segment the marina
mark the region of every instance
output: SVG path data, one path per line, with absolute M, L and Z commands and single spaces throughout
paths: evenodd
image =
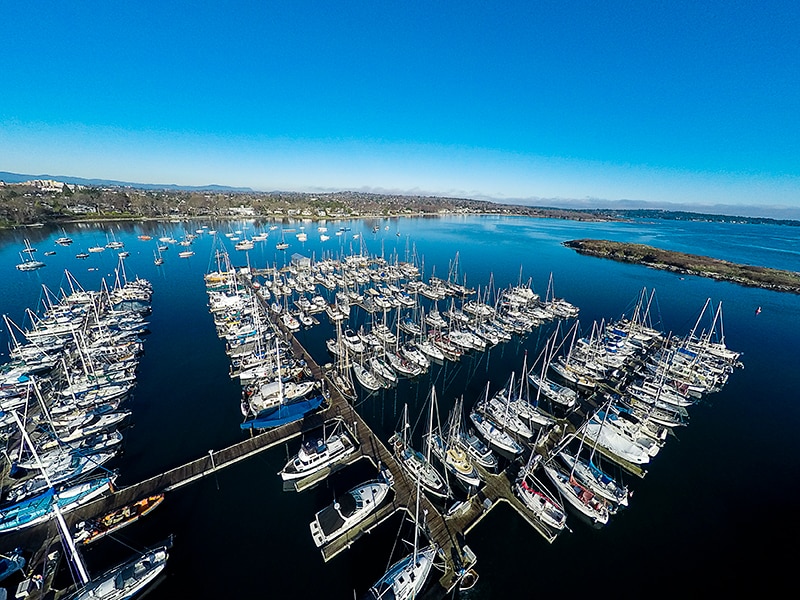
M 571 338 L 575 315 L 565 301 L 559 302 L 564 318 L 542 310 L 549 295 L 535 302 L 520 300 L 528 295 L 525 285 L 511 285 L 494 294 L 497 299 L 504 298 L 502 320 L 493 326 L 497 336 L 484 335 L 482 343 L 470 339 L 481 330 L 469 316 L 480 314 L 479 303 L 492 309 L 484 314 L 485 326 L 501 305 L 481 290 L 469 288 L 453 278 L 424 278 L 420 275 L 381 279 L 380 270 L 392 272 L 393 263 L 368 254 L 362 269 L 350 269 L 369 280 L 354 291 L 346 318 L 349 328 L 336 327 L 337 319 L 329 319 L 330 345 L 308 338 L 307 330 L 319 327 L 319 323 L 292 330 L 279 316 L 307 293 L 310 304 L 298 309 L 326 317 L 325 309 L 340 301 L 340 292 L 347 293 L 347 284 L 336 283 L 332 289 L 317 279 L 312 289 L 297 291 L 307 277 L 290 269 L 234 267 L 218 255 L 219 249 L 212 247 L 208 270 L 204 274 L 212 316 L 230 362 L 231 382 L 241 385 L 241 413 L 254 424 L 243 431 L 247 438 L 207 453 L 131 485 L 115 485 L 114 492 L 64 514 L 68 525 L 112 512 L 149 495 L 165 493 L 168 507 L 171 495 L 193 482 L 212 481 L 234 466 L 285 445 L 288 459 L 307 441 L 320 439 L 320 433 L 340 422 L 352 444 L 346 454 L 308 473 L 290 477 L 288 493 L 303 495 L 327 485 L 327 479 L 368 464 L 366 480 L 387 472 L 392 488 L 388 499 L 351 528 L 319 547 L 323 561 L 330 562 L 348 548 L 352 553 L 368 536 L 399 514 L 412 521 L 419 513 L 417 533 L 423 545 L 432 544 L 439 570 L 434 569 L 426 590 L 432 598 L 454 593 L 463 578 L 473 579 L 478 571 L 483 575 L 475 590 L 486 584 L 481 553 L 465 538 L 488 518 L 494 519 L 495 507 L 508 506 L 544 541 L 554 545 L 562 534 L 584 526 L 562 498 L 560 505 L 568 508 L 567 527 L 559 530 L 526 505 L 518 483 L 522 479 L 556 498 L 568 495 L 545 475 L 547 469 L 570 473 L 559 454 L 569 448 L 571 455 L 587 456 L 590 448 L 594 466 L 613 465 L 613 476 L 637 480 L 658 469 L 660 448 L 671 443 L 656 426 L 643 428 L 641 416 L 655 413 L 655 398 L 648 403 L 638 391 L 640 404 L 636 404 L 627 387 L 644 379 L 654 383 L 660 410 L 666 414 L 671 404 L 658 395 L 667 382 L 684 375 L 705 351 L 715 355 L 705 363 L 704 387 L 686 406 L 690 407 L 707 393 L 720 391 L 738 363 L 738 354 L 717 341 L 721 324 L 721 306 L 706 302 L 694 327 L 690 325 L 685 336 L 669 336 L 649 326 L 646 306 L 653 301 L 652 290 L 640 290 L 628 318 L 600 324 Z M 424 446 L 417 421 L 430 421 L 429 431 L 435 419 L 430 390 L 441 393 L 448 368 L 473 368 L 507 343 L 523 339 L 541 330 L 537 351 L 561 346 L 554 354 L 583 369 L 583 377 L 593 377 L 596 384 L 592 389 L 577 388 L 578 403 L 541 403 L 542 413 L 526 413 L 540 401 L 533 386 L 529 390 L 518 382 L 528 382 L 528 373 L 559 377 L 540 362 L 520 361 L 505 370 L 506 382 L 496 379 L 491 394 L 485 380 L 475 382 L 475 387 L 486 387 L 486 392 L 471 393 L 461 421 L 467 424 L 469 411 L 490 400 L 495 408 L 481 411 L 482 419 L 501 419 L 501 414 L 513 409 L 526 421 L 527 432 L 511 421 L 494 423 L 496 428 L 505 432 L 523 449 L 519 456 L 502 455 L 495 473 L 472 460 L 481 480 L 479 489 L 455 490 L 444 501 L 416 491 L 416 479 L 401 467 L 390 447 L 387 433 L 399 425 L 390 421 L 402 415 L 402 403 L 383 427 L 376 428 L 369 406 L 388 390 L 421 388 L 411 403 L 415 414 L 409 429 L 415 433 L 410 444 L 423 451 L 436 469 L 446 472 Z M 31 564 L 44 565 L 53 547 L 59 545 L 51 523 L 22 532 L 18 536 L 37 548 Z M 296 388 L 304 401 L 321 398 L 314 408 L 290 416 L 273 426 L 265 411 L 278 410 L 290 390 Z M 355 365 L 368 369 L 376 360 L 393 367 L 392 356 L 398 357 L 397 382 L 379 378 L 379 371 L 370 369 L 380 387 L 372 389 L 362 383 Z M 598 492 L 590 492 L 606 509 L 606 523 L 614 523 L 617 510 L 636 511 L 636 502 L 627 495 L 605 498 Z M 209 289 L 210 274 L 222 277 L 215 285 L 226 286 L 223 295 L 242 298 L 215 312 Z M 419 358 L 406 344 L 412 340 L 418 346 L 427 339 L 449 353 L 451 358 Z M 414 315 L 436 313 L 440 302 L 448 331 L 433 326 L 413 327 Z M 633 339 L 635 334 L 641 340 L 625 363 L 614 363 L 614 357 L 624 354 L 624 338 Z M 626 454 L 615 441 L 621 436 L 641 450 Z M 339 268 L 334 260 L 326 259 L 308 265 L 330 265 L 327 275 L 333 278 Z M 244 404 L 254 386 L 258 388 L 261 404 Z M 426 301 L 404 306 L 400 300 L 403 292 Z M 526 330 L 525 319 L 533 319 L 533 307 L 540 311 L 535 325 Z M 275 291 L 286 287 L 293 291 L 276 302 Z M 333 346 L 341 352 L 327 354 L 328 364 L 318 359 Z M 351 264 L 365 259 L 360 252 L 349 255 Z M 277 394 L 263 387 L 271 381 L 277 381 Z M 231 320 L 233 303 L 240 302 L 237 319 Z M 343 333 L 349 329 L 352 342 L 345 346 Z M 452 286 L 443 298 L 438 295 L 449 281 Z M 408 320 L 404 329 L 399 327 L 403 310 Z M 313 300 L 318 295 L 325 299 L 326 306 Z M 108 386 L 121 384 L 111 375 Z M 142 520 L 155 519 L 163 508 Z M 313 511 L 302 522 L 307 529 Z M 490 301 L 472 304 L 477 296 Z M 507 333 L 510 341 L 500 342 L 502 333 Z M 280 466 L 271 472 L 278 481 Z M 583 498 L 590 488 L 583 482 Z M 367 289 L 378 290 L 378 294 L 365 293 Z M 446 311 L 442 301 L 450 297 Z M 422 282 L 426 288 L 407 283 Z M 254 379 L 243 376 L 252 370 Z M 305 381 L 317 383 L 301 388 Z M 683 340 L 694 340 L 691 348 Z M 253 357 L 261 357 L 261 362 L 252 362 Z M 443 409 L 453 405 L 450 398 Z M 337 330 L 343 337 L 337 342 Z M 614 375 L 600 377 L 606 371 Z M 419 496 L 419 510 L 414 509 Z M 623 500 L 631 506 L 622 508 Z M 161 539 L 171 532 L 161 532 Z

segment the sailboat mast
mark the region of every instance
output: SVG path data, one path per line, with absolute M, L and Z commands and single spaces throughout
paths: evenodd
M 85 566 L 80 558 L 58 504 L 58 495 L 54 489 L 53 507 L 64 541 L 68 548 L 82 584 L 86 585 L 90 580 Z M 34 445 L 31 441 L 16 411 L 12 409 L 11 413 L 27 445 L 34 456 L 38 467 L 41 471 L 44 478 L 49 487 L 53 489 L 53 485 Z

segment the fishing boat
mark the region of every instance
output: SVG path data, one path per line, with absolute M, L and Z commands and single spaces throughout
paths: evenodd
M 323 427 L 322 436 L 316 436 L 304 441 L 298 453 L 287 462 L 285 466 L 280 472 L 281 477 L 284 481 L 299 479 L 311 475 L 344 459 L 356 451 L 356 445 L 344 427 L 343 421 L 337 420 L 331 432 L 326 434 Z
M 99 518 L 78 523 L 73 538 L 76 543 L 87 545 L 136 521 L 149 513 L 162 503 L 164 499 L 164 493 L 140 499 L 119 509 L 110 512 Z
M 314 520 L 309 524 L 313 540 L 317 547 L 321 547 L 354 527 L 365 519 L 377 509 L 386 497 L 390 489 L 390 484 L 384 480 L 373 480 L 361 484 L 351 489 L 331 504 L 316 513 Z

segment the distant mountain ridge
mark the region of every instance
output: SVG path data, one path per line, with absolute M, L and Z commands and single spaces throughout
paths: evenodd
M 222 192 L 226 191 L 235 192 L 253 192 L 252 188 L 226 186 L 214 184 L 199 186 L 183 186 L 175 184 L 145 184 L 103 179 L 89 179 L 70 176 L 42 174 L 35 175 L 29 174 L 22 174 L 0 171 L 0 180 L 9 183 L 20 183 L 31 180 L 53 180 L 72 184 L 88 186 L 128 187 L 132 188 L 152 190 L 211 191 Z

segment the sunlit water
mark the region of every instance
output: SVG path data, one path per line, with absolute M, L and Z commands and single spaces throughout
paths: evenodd
M 269 223 L 156 222 L 65 226 L 74 243 L 67 248 L 54 245 L 60 228 L 22 229 L 0 232 L 0 307 L 16 324 L 27 325 L 23 310 L 40 306 L 44 284 L 53 294 L 66 287 L 65 268 L 87 289 L 98 289 L 103 277 L 113 286 L 116 252 L 109 250 L 79 261 L 74 255 L 113 237 L 125 243 L 127 275 L 147 278 L 154 284 L 153 310 L 132 400 L 133 426 L 125 429 L 125 451 L 110 467 L 120 469 L 120 485 L 134 483 L 242 439 L 239 385 L 228 377 L 228 360 L 209 313 L 202 275 L 213 267 L 214 244 L 226 244 L 236 265 L 281 266 L 294 251 L 316 258 L 361 250 L 390 259 L 417 260 L 427 276 L 446 277 L 454 267 L 470 287 L 498 289 L 532 278 L 534 289 L 544 297 L 551 273 L 555 292 L 581 308 L 581 329 L 588 334 L 593 322 L 629 315 L 642 288 L 657 290 L 652 319 L 665 331 L 685 335 L 695 323 L 707 298 L 722 303 L 727 346 L 743 352 L 744 369 L 736 371 L 725 388 L 691 410 L 691 420 L 651 463 L 646 478 L 626 480 L 634 492 L 630 505 L 599 532 L 570 519 L 572 530 L 549 545 L 507 506 L 499 506 L 466 539 L 478 557 L 479 582 L 466 598 L 541 597 L 554 595 L 639 598 L 656 593 L 720 590 L 754 580 L 778 588 L 793 553 L 782 550 L 793 543 L 800 478 L 795 439 L 800 417 L 794 378 L 799 368 L 800 297 L 580 256 L 560 243 L 574 238 L 600 238 L 635 242 L 752 264 L 798 271 L 800 252 L 793 227 L 689 222 L 586 223 L 518 217 L 456 217 L 328 222 L 330 240 L 321 243 L 315 222 L 284 225 L 309 233 L 305 244 L 286 232 L 287 252 L 276 251 L 279 230 L 246 254 L 221 234 L 237 228 L 249 233 L 268 228 Z M 407 550 L 396 537 L 411 539 L 410 530 L 396 517 L 327 564 L 312 543 L 307 523 L 336 495 L 373 474 L 365 465 L 352 466 L 315 488 L 301 493 L 284 492 L 278 472 L 298 442 L 266 452 L 168 495 L 162 507 L 117 537 L 137 549 L 176 534 L 166 577 L 147 598 L 352 598 L 361 595 L 384 571 L 396 542 L 395 557 Z M 435 384 L 443 421 L 455 398 L 463 394 L 467 407 L 483 394 L 488 380 L 493 391 L 521 369 L 525 353 L 534 361 L 552 328 L 548 327 L 483 354 L 435 369 L 418 381 L 359 400 L 359 411 L 384 441 L 398 426 L 404 403 L 418 422 L 431 387 Z M 163 253 L 165 264 L 156 268 L 153 258 L 159 236 L 183 237 L 204 225 L 219 230 L 217 243 L 205 232 L 193 242 L 194 257 L 179 259 L 177 244 Z M 84 552 L 91 571 L 98 573 L 131 550 L 109 538 Z M 323 313 L 320 326 L 298 335 L 319 363 L 330 361 L 323 342 L 334 333 Z M 48 266 L 30 274 L 15 270 L 26 237 Z M 342 225 L 352 229 L 335 236 Z

